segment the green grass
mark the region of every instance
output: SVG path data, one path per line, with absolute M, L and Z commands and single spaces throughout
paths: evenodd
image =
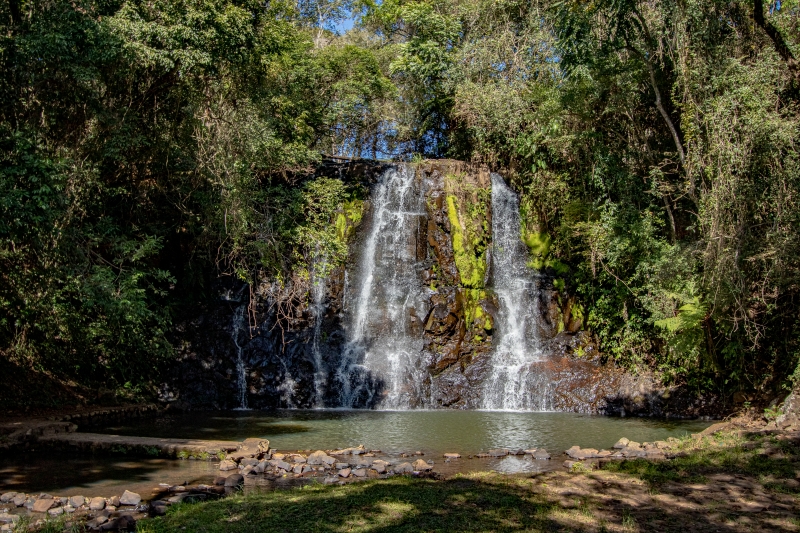
M 769 436 L 757 436 L 746 439 L 735 434 L 722 434 L 712 438 L 708 437 L 698 441 L 687 439 L 682 444 L 683 455 L 668 461 L 655 462 L 642 459 L 606 463 L 605 470 L 634 476 L 647 482 L 654 486 L 666 482 L 701 483 L 706 481 L 706 476 L 714 474 L 739 474 L 759 478 L 766 489 L 787 493 L 800 493 L 793 480 L 800 469 L 800 446 L 794 443 Z M 782 456 L 775 456 L 773 452 L 780 452 Z M 771 456 L 764 451 L 771 451 Z
M 337 486 L 310 485 L 299 489 L 252 493 L 200 504 L 179 506 L 172 509 L 166 517 L 140 522 L 139 532 L 146 533 L 179 531 L 216 532 L 347 532 L 371 531 L 394 532 L 443 531 L 551 531 L 555 525 L 549 515 L 554 506 L 539 500 L 526 486 L 527 480 L 493 475 L 482 478 L 460 477 L 445 481 L 438 481 L 401 477 Z

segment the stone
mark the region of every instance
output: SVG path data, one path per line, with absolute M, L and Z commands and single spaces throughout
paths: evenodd
M 227 476 L 225 480 L 224 487 L 236 487 L 240 486 L 244 484 L 244 477 L 240 474 L 232 474 Z
M 167 509 L 167 505 L 165 501 L 157 501 L 151 502 L 149 509 L 150 514 L 154 516 L 165 516 Z
M 46 512 L 53 507 L 55 503 L 54 499 L 50 498 L 43 498 L 36 500 L 33 504 L 32 511 L 42 513 Z
M 54 516 L 59 516 L 64 513 L 64 508 L 62 507 L 56 507 L 58 508 L 53 508 L 48 510 L 47 513 L 51 516 L 56 517 Z
M 352 475 L 356 476 L 357 477 L 366 477 L 367 473 L 367 470 L 363 468 L 359 468 L 352 471 Z
M 316 451 L 308 456 L 307 460 L 307 464 L 312 465 L 333 465 L 336 461 L 334 458 L 328 455 L 323 451 Z
M 1 495 L 0 496 L 0 502 L 5 503 L 12 501 L 17 494 L 16 492 L 7 492 Z
M 338 476 L 344 478 L 348 477 L 351 473 L 351 469 L 349 468 L 345 468 L 338 471 Z
M 300 464 L 296 464 L 292 469 L 292 471 L 296 474 L 302 474 L 304 465 Z
M 487 452 L 489 457 L 501 457 L 506 456 L 510 453 L 508 449 L 491 449 Z
M 549 460 L 551 457 L 547 450 L 543 448 L 538 448 L 540 449 L 536 449 L 532 455 L 534 460 Z
M 394 467 L 394 472 L 400 474 L 409 473 L 413 473 L 414 469 L 410 462 L 409 464 L 408 462 L 404 462 Z
M 213 484 L 216 486 L 224 486 L 225 484 L 226 477 L 224 476 L 218 476 L 214 478 Z
M 133 505 L 131 506 L 139 505 L 142 499 L 140 495 L 136 493 L 131 492 L 127 490 L 125 490 L 122 495 L 119 499 L 119 503 L 122 505 Z
M 628 446 L 630 440 L 624 437 L 618 440 L 613 446 L 614 449 L 622 449 Z
M 90 529 L 98 530 L 102 525 L 108 522 L 108 517 L 101 515 L 90 520 L 86 522 L 86 527 Z
M 20 520 L 20 516 L 18 515 L 10 515 L 5 513 L 1 513 L 3 514 L 0 514 L 0 523 L 9 524 L 15 524 Z
M 259 473 L 264 473 L 269 465 L 268 461 L 264 460 L 264 461 L 259 462 L 259 464 L 255 466 L 254 470 Z
M 428 464 L 428 463 L 421 459 L 419 459 L 414 462 L 412 466 L 415 471 L 428 471 L 432 469 L 432 466 Z
M 338 483 L 339 479 L 338 477 L 334 476 L 329 476 L 324 479 L 324 484 L 328 485 Z
M 386 472 L 386 468 L 383 464 L 379 464 L 373 463 L 371 467 L 373 470 L 379 474 L 382 474 Z
M 339 469 L 347 468 L 351 465 L 349 463 L 345 462 L 337 462 L 334 464 L 334 468 Z
M 457 453 L 451 452 L 449 452 L 444 454 L 444 457 L 448 459 L 457 459 L 461 458 L 461 455 Z
M 80 507 L 86 503 L 86 498 L 83 496 L 77 495 L 79 496 L 73 496 L 69 498 L 68 503 L 75 508 L 79 508 Z
M 67 504 L 69 505 L 64 506 L 63 509 L 65 513 L 71 514 L 75 512 L 76 510 L 76 508 L 71 505 Z
M 245 468 L 241 470 L 240 474 L 244 476 L 251 475 L 255 475 L 258 473 L 256 472 L 255 471 L 255 467 L 251 466 L 246 466 Z
M 582 449 L 577 446 L 573 446 L 565 452 L 569 456 L 574 459 L 581 460 L 598 457 L 598 450 L 590 448 Z
M 255 466 L 259 463 L 259 460 L 254 458 L 245 458 L 243 459 L 242 459 L 240 463 L 239 462 L 240 467 Z
M 12 503 L 17 507 L 19 507 L 23 506 L 27 499 L 25 495 L 23 494 L 18 494 L 12 499 Z
M 286 471 L 288 471 L 292 469 L 292 465 L 289 463 L 280 459 L 273 459 L 269 461 L 269 464 L 276 468 L 282 469 Z
M 220 471 L 224 471 L 233 470 L 238 468 L 237 464 L 233 460 L 227 459 L 222 461 L 221 462 L 219 468 Z

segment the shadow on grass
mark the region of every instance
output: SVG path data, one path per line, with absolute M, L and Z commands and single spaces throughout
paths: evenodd
M 624 473 L 639 461 L 622 466 L 617 473 L 601 471 L 588 474 L 550 473 L 530 478 L 513 477 L 488 473 L 437 481 L 402 477 L 337 486 L 314 485 L 295 490 L 242 495 L 218 501 L 173 508 L 167 517 L 141 522 L 140 531 L 144 533 L 175 531 L 198 532 L 369 532 L 374 533 L 436 531 L 607 531 L 715 531 L 730 533 L 746 530 L 787 532 L 799 530 L 790 513 L 776 514 L 762 513 L 755 521 L 752 514 L 740 515 L 717 500 L 696 501 L 691 494 L 659 494 L 635 472 Z M 731 503 L 730 495 L 715 492 Z

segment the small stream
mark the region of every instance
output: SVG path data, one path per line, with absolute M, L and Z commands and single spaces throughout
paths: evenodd
M 565 413 L 461 411 L 282 410 L 273 412 L 255 411 L 194 412 L 141 420 L 80 430 L 123 435 L 230 440 L 258 437 L 269 439 L 272 448 L 284 451 L 331 449 L 362 444 L 369 449 L 378 449 L 390 457 L 421 451 L 436 463 L 436 471 L 446 474 L 485 470 L 513 473 L 541 471 L 561 467 L 561 452 L 572 446 L 609 448 L 622 436 L 641 442 L 666 439 L 700 431 L 711 424 L 707 421 L 671 421 L 636 418 L 616 418 Z M 216 462 L 104 456 L 77 456 L 40 452 L 0 457 L 0 491 L 49 492 L 60 496 L 121 494 L 125 489 L 140 493 L 145 499 L 158 484 L 210 483 L 218 473 Z M 492 459 L 467 459 L 469 455 L 500 447 L 511 448 L 545 447 L 553 456 L 552 461 L 534 461 L 521 455 Z M 247 486 L 276 486 L 273 482 L 258 476 L 247 479 Z M 463 459 L 445 464 L 441 458 L 444 452 L 461 452 Z

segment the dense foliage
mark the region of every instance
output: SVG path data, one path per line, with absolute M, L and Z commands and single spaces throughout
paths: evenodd
M 319 1 L 135 0 L 5 0 L 0 7 L 0 352 L 7 363 L 88 385 L 107 384 L 110 389 L 146 387 L 173 352 L 167 332 L 183 305 L 198 303 L 217 274 L 303 284 L 313 263 L 342 261 L 342 232 L 332 220 L 361 194 L 335 179 L 298 183 L 291 177 L 313 166 L 323 153 L 370 157 L 453 157 L 507 171 L 522 195 L 526 235 L 536 265 L 549 270 L 581 303 L 605 353 L 621 366 L 662 371 L 667 379 L 725 393 L 757 391 L 767 398 L 785 386 L 800 356 L 800 163 L 797 141 L 800 136 L 800 4 L 795 0 L 765 6 L 761 0 L 710 1 L 624 0 L 525 2 L 519 0 Z M 353 17 L 355 28 L 336 34 L 337 22 Z

